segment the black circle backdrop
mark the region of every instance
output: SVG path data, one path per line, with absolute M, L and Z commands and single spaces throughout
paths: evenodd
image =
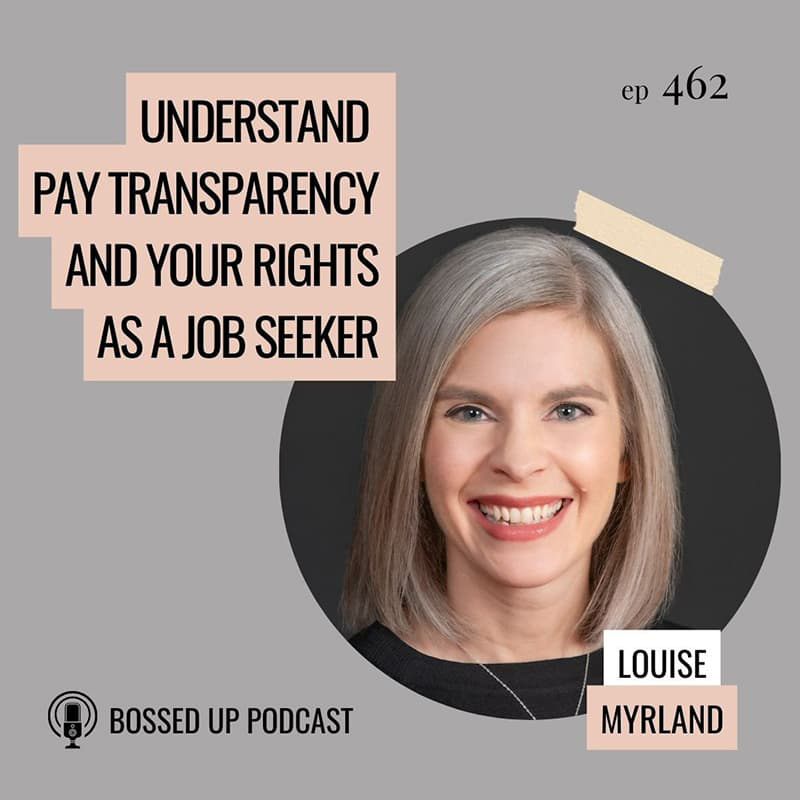
M 779 438 L 773 406 L 758 364 L 738 328 L 715 299 L 573 231 L 573 222 L 547 219 L 514 219 L 479 223 L 441 234 L 405 251 L 397 260 L 397 302 L 400 309 L 429 269 L 449 250 L 469 239 L 510 225 L 528 225 L 582 238 L 608 261 L 636 300 L 662 360 L 670 389 L 677 427 L 678 457 L 683 517 L 683 555 L 676 595 L 668 615 L 671 621 L 692 628 L 721 629 L 730 621 L 752 586 L 767 551 L 777 512 L 780 476 Z M 356 510 L 362 443 L 372 392 L 371 382 L 297 382 L 292 389 L 284 418 L 280 450 L 280 491 L 286 527 L 298 565 L 319 606 L 336 626 L 341 628 L 338 604 Z

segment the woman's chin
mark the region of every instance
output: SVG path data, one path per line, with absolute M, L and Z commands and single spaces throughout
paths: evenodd
M 519 554 L 500 559 L 495 557 L 484 563 L 481 570 L 491 583 L 508 589 L 531 590 L 557 584 L 565 587 L 574 581 L 576 585 L 584 586 L 588 580 L 590 554 L 583 558 L 577 554 L 571 554 L 560 552 L 543 552 L 540 549 L 535 558 L 521 558 Z
M 555 582 L 566 570 L 563 565 L 555 564 L 550 565 L 539 563 L 532 565 L 524 565 L 518 563 L 506 565 L 499 569 L 496 563 L 488 574 L 489 579 L 499 587 L 522 590 L 540 588 Z
M 591 550 L 587 549 L 585 556 L 580 553 L 557 546 L 543 546 L 544 542 L 497 543 L 493 541 L 489 547 L 484 546 L 486 541 L 479 539 L 466 547 L 449 547 L 447 552 L 448 572 L 448 584 L 454 579 L 456 587 L 466 587 L 470 593 L 480 592 L 482 588 L 489 591 L 518 590 L 533 590 L 557 583 L 565 587 L 573 581 L 583 587 L 587 584 L 591 554 Z
M 494 576 L 495 583 L 500 587 L 511 590 L 529 590 L 538 589 L 552 584 L 558 575 L 539 572 L 535 573 L 536 574 L 515 572 Z

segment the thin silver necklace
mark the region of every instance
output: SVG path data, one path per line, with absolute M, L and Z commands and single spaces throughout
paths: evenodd
M 456 643 L 461 649 L 474 663 L 482 668 L 516 700 L 533 721 L 537 719 L 530 709 L 514 691 L 485 664 L 476 659 L 461 645 Z M 590 652 L 586 653 L 585 666 L 583 680 L 581 690 L 575 711 L 574 716 L 578 715 L 585 692 L 587 682 L 590 657 Z

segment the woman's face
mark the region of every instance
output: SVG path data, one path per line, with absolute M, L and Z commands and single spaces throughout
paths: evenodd
M 461 349 L 436 395 L 424 447 L 423 476 L 430 505 L 446 538 L 448 581 L 458 570 L 460 578 L 515 588 L 539 587 L 555 582 L 584 589 L 587 585 L 591 548 L 609 517 L 618 483 L 625 479 L 622 424 L 611 361 L 602 340 L 577 317 L 560 310 L 533 310 L 501 316 L 487 324 Z

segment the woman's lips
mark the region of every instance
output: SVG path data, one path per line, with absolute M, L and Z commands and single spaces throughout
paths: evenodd
M 560 523 L 567 512 L 572 499 L 558 496 L 539 496 L 528 498 L 512 498 L 500 495 L 486 495 L 469 502 L 469 506 L 482 528 L 494 538 L 505 541 L 526 541 L 542 537 L 553 531 Z M 524 515 L 531 516 L 527 510 L 534 509 L 538 512 L 546 507 L 561 503 L 559 508 L 550 518 L 525 522 Z M 481 510 L 480 505 L 492 508 L 496 507 L 504 512 L 511 511 L 513 521 L 519 514 L 521 522 L 496 521 L 493 512 L 488 518 Z

